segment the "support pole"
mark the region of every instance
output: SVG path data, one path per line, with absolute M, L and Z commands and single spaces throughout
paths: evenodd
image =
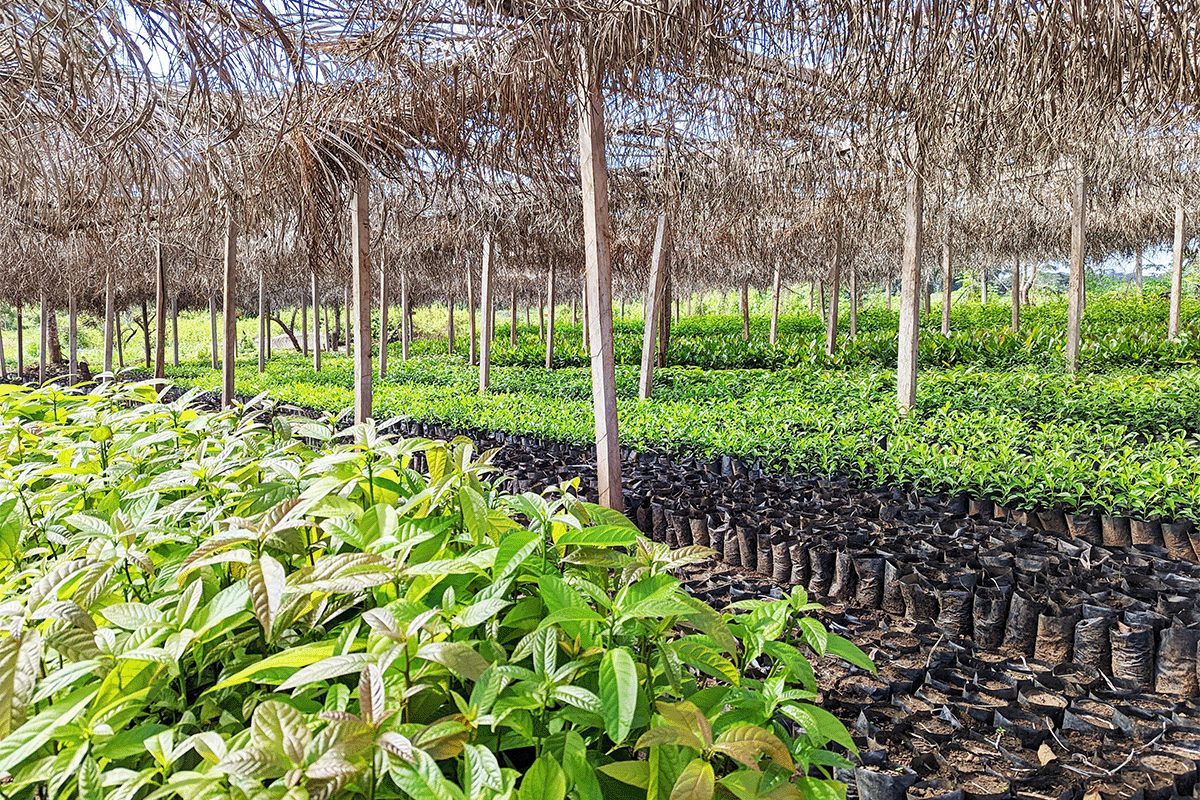
M 594 64 L 588 40 L 581 27 L 578 45 L 580 84 L 577 88 L 581 190 L 583 201 L 586 300 L 589 307 L 590 348 L 597 455 L 597 481 L 600 504 L 618 511 L 624 511 L 618 429 L 612 320 L 612 298 L 610 254 L 611 224 L 608 201 L 608 174 L 605 150 L 606 139 L 603 100 L 601 96 L 598 64 Z
M 517 305 L 516 301 L 517 295 L 515 281 L 510 290 L 510 334 L 509 338 L 511 346 L 515 347 L 517 340 L 517 326 L 518 322 L 517 313 Z
M 111 376 L 113 371 L 115 304 L 115 290 L 114 279 L 111 267 L 106 269 L 105 284 L 104 342 L 104 351 L 103 372 Z
M 355 387 L 354 407 L 356 423 L 363 423 L 372 417 L 373 395 L 371 353 L 371 314 L 372 278 L 369 249 L 369 202 L 370 186 L 368 176 L 364 170 L 359 176 L 353 199 L 351 219 L 353 324 L 354 347 L 353 351 Z
M 1138 294 L 1142 294 L 1143 290 L 1143 256 L 1141 247 L 1139 246 L 1135 254 L 1135 262 L 1134 277 Z
M 447 312 L 448 310 L 447 323 L 448 355 L 453 356 L 454 352 L 455 338 L 454 313 L 455 309 L 455 302 L 452 295 L 447 295 Z
M 307 358 L 309 354 L 308 307 L 308 297 L 306 293 L 302 291 L 301 294 L 301 343 L 303 356 Z
M 658 333 L 657 364 L 660 369 L 666 369 L 669 350 L 670 333 L 672 320 L 671 311 L 673 287 L 670 272 L 671 257 L 669 251 L 665 254 L 664 261 L 665 280 L 660 302 L 661 306 L 658 312 Z
M 384 380 L 387 374 L 388 322 L 388 290 L 386 270 L 381 267 L 379 274 L 380 320 L 378 345 L 379 359 L 379 379 Z
M 219 368 L 220 362 L 217 320 L 217 300 L 215 294 L 210 294 L 209 299 L 210 323 L 210 335 L 211 367 L 214 371 Z
M 1020 301 L 1021 267 L 1019 255 L 1015 255 L 1013 262 L 1011 288 L 1011 301 L 1012 305 L 1011 318 L 1011 329 L 1015 332 L 1019 331 L 1020 325 Z
M 180 361 L 179 335 L 178 322 L 178 293 L 172 297 L 171 302 L 172 340 L 172 362 L 174 367 L 178 368 Z
M 547 284 L 547 320 L 545 338 L 546 343 L 545 352 L 545 368 L 549 370 L 553 368 L 555 312 L 556 299 L 555 284 L 555 275 L 556 269 L 555 264 L 552 260 L 549 265 Z
M 236 253 L 238 230 L 231 208 L 227 212 L 227 221 L 224 260 L 223 312 L 222 387 L 222 406 L 227 408 L 232 404 L 235 390 L 235 379 L 237 319 L 236 299 L 237 279 L 237 264 Z
M 743 280 L 740 289 L 740 309 L 743 325 L 742 338 L 747 341 L 750 337 L 749 308 L 748 305 L 748 280 Z
M 265 372 L 266 360 L 266 341 L 268 334 L 268 324 L 266 310 L 265 272 L 259 271 L 258 300 L 258 324 L 259 330 L 258 353 L 258 369 L 259 373 Z
M 467 263 L 467 293 L 469 348 L 469 366 L 475 366 L 477 362 L 477 334 L 475 289 L 470 261 L 468 258 Z
M 68 364 L 69 384 L 77 383 L 79 377 L 78 366 L 77 313 L 76 295 L 71 290 L 68 294 Z
M 836 235 L 834 254 L 830 272 L 831 289 L 830 294 L 828 315 L 826 321 L 826 330 L 825 351 L 827 356 L 831 357 L 836 353 L 841 282 L 842 236 L 840 228 Z
M 43 385 L 46 379 L 46 371 L 48 352 L 48 335 L 49 331 L 48 318 L 48 310 L 45 290 L 43 289 L 40 294 L 40 346 L 38 376 L 38 384 Z
M 487 393 L 490 381 L 490 359 L 494 320 L 493 265 L 494 254 L 491 233 L 485 233 L 483 240 L 481 275 L 481 303 L 482 321 L 479 345 L 479 393 Z
M 849 330 L 849 337 L 856 338 L 858 331 L 859 299 L 858 273 L 852 261 L 849 273 L 850 278 L 849 285 L 850 307 Z
M 651 395 L 657 333 L 657 315 L 666 272 L 664 263 L 666 252 L 666 213 L 660 213 L 656 230 L 644 309 L 644 331 L 639 380 L 639 398 L 648 399 Z
M 321 355 L 322 347 L 320 335 L 321 325 L 321 306 L 319 298 L 317 274 L 313 270 L 310 274 L 310 285 L 313 314 L 313 366 L 314 372 L 321 372 Z
M 1071 194 L 1072 207 L 1071 212 L 1071 246 L 1068 294 L 1068 314 L 1065 353 L 1067 372 L 1075 372 L 1078 367 L 1083 312 L 1084 290 L 1086 203 L 1087 180 L 1083 168 L 1077 167 Z
M 16 333 L 17 343 L 17 354 L 18 376 L 24 380 L 24 334 L 23 325 L 22 304 L 18 301 L 16 308 L 16 321 L 17 329 Z
M 1183 205 L 1179 203 L 1175 210 L 1175 219 L 1173 253 L 1173 264 L 1169 306 L 1168 339 L 1174 339 L 1179 335 L 1180 326 L 1183 268 L 1183 256 L 1185 213 Z
M 771 345 L 777 344 L 778 338 L 778 330 L 780 303 L 781 283 L 781 272 L 780 267 L 776 265 L 773 278 L 771 315 L 769 339 Z
M 923 182 L 923 161 L 919 142 L 913 142 L 914 155 L 907 180 L 906 197 L 904 208 L 904 233 L 898 339 L 897 391 L 899 406 L 903 412 L 915 407 L 918 364 L 919 330 L 919 289 L 921 277 L 924 187 Z
M 5 351 L 2 330 L 0 327 L 0 379 L 8 380 L 8 371 Z
M 941 332 L 943 336 L 949 336 L 951 328 L 952 294 L 951 246 L 948 233 L 942 240 L 942 274 L 943 286 Z
M 409 283 L 406 272 L 402 270 L 401 275 L 401 326 L 400 324 L 402 360 L 408 362 L 412 335 L 411 324 L 411 304 Z
M 154 378 L 161 380 L 165 379 L 166 359 L 166 321 L 167 317 L 166 280 L 166 265 L 164 247 L 159 241 L 156 245 L 156 291 L 155 296 L 156 326 L 154 368 Z

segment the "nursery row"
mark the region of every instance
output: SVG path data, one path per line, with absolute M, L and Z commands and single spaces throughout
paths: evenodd
M 184 398 L 158 401 L 145 385 L 82 395 L 6 387 L 0 400 L 0 568 L 6 636 L 0 639 L 0 777 L 5 797 L 155 798 L 419 798 L 643 798 L 649 785 L 665 796 L 710 800 L 718 784 L 739 797 L 843 797 L 831 769 L 850 763 L 827 747 L 854 748 L 844 727 L 819 706 L 809 655 L 836 653 L 870 668 L 864 654 L 808 616 L 817 609 L 799 589 L 783 601 L 720 613 L 687 594 L 670 571 L 709 555 L 702 547 L 674 551 L 641 537 L 627 519 L 558 491 L 512 495 L 494 487 L 494 467 L 465 440 L 398 439 L 362 425 L 339 432 L 326 421 L 255 413 L 206 411 Z
M 1177 424 L 1147 426 L 1153 437 L 1104 419 L 1041 421 L 1036 409 L 1027 417 L 990 407 L 965 408 L 949 375 L 935 397 L 946 397 L 923 413 L 902 417 L 889 399 L 878 396 L 883 377 L 869 375 L 845 382 L 842 392 L 834 380 L 799 382 L 794 391 L 754 392 L 723 399 L 644 401 L 629 399 L 619 401 L 622 443 L 637 449 L 693 453 L 706 456 L 734 455 L 798 474 L 847 476 L 871 486 L 912 486 L 926 493 L 966 494 L 989 498 L 1014 509 L 1059 508 L 1070 511 L 1129 514 L 1141 518 L 1200 518 L 1200 454 L 1186 429 L 1161 432 Z M 442 423 L 458 428 L 528 435 L 549 441 L 587 443 L 593 438 L 590 400 L 533 393 L 480 395 L 461 386 L 383 383 L 375 388 L 376 417 L 396 416 Z M 310 374 L 286 369 L 280 374 L 239 371 L 238 388 L 247 395 L 266 391 L 282 401 L 335 412 L 351 404 L 347 377 L 314 383 Z M 1169 381 L 1157 400 L 1129 377 L 1131 396 L 1166 408 L 1177 390 L 1186 397 L 1188 391 Z M 192 370 L 179 381 L 211 390 L 217 383 L 214 374 Z M 1086 401 L 1067 403 L 1072 395 L 1063 383 L 1061 409 L 1087 407 Z M 987 395 L 986 378 L 967 375 L 977 394 Z M 1123 401 L 1119 387 L 1110 387 L 1109 396 Z M 1013 377 L 1012 394 L 1023 392 L 1020 381 Z

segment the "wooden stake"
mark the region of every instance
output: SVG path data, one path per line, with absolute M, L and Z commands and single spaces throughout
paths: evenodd
M 22 380 L 24 377 L 24 338 L 22 308 L 22 304 L 18 301 L 16 308 L 16 321 L 17 329 L 16 333 L 17 341 L 17 353 L 18 375 Z
M 320 333 L 321 329 L 321 312 L 322 308 L 319 297 L 317 276 L 314 270 L 310 275 L 311 300 L 313 312 L 313 364 L 314 372 L 321 372 L 321 356 L 322 346 Z
M 402 361 L 408 362 L 412 335 L 411 324 L 411 306 L 409 284 L 406 271 L 401 271 L 401 323 L 400 327 L 401 339 Z
M 215 294 L 209 296 L 210 321 L 211 361 L 211 368 L 215 370 L 219 368 L 220 360 L 218 341 L 217 316 L 217 302 Z
M 952 292 L 951 246 L 948 234 L 942 240 L 942 271 L 943 287 L 941 332 L 943 336 L 949 336 L 951 328 Z
M 1140 245 L 1135 254 L 1135 264 L 1134 277 L 1136 284 L 1138 295 L 1142 294 L 1143 290 L 1143 255 Z
M 840 230 L 836 233 L 834 256 L 831 267 L 830 276 L 831 286 L 829 304 L 829 311 L 826 322 L 826 332 L 825 351 L 827 356 L 831 357 L 836 353 L 839 316 L 839 308 L 841 285 L 842 235 Z
M 301 342 L 303 355 L 306 359 L 309 355 L 308 306 L 308 297 L 306 293 L 302 291 L 301 294 Z
M 354 367 L 355 391 L 354 407 L 356 423 L 363 423 L 372 417 L 373 400 L 371 338 L 371 317 L 372 277 L 369 248 L 369 204 L 370 184 L 365 170 L 359 176 L 352 204 L 351 225 L 353 307 Z M 351 313 L 349 304 L 346 313 Z
M 1076 372 L 1078 364 L 1084 293 L 1086 202 L 1087 179 L 1082 166 L 1077 167 L 1071 195 L 1072 206 L 1071 213 L 1071 246 L 1068 294 L 1068 313 L 1065 352 L 1066 368 L 1068 372 Z
M 477 362 L 477 335 L 475 290 L 471 265 L 471 259 L 467 259 L 467 296 L 469 345 L 468 362 L 470 366 L 475 366 Z
M 379 273 L 380 319 L 378 347 L 379 357 L 379 376 L 382 381 L 386 378 L 387 372 L 388 328 L 388 290 L 386 270 L 381 267 Z
M 1179 203 L 1175 210 L 1175 221 L 1173 251 L 1173 265 L 1169 305 L 1168 339 L 1174 339 L 1179 335 L 1183 272 L 1183 256 L 1185 213 L 1183 205 Z
M 114 279 L 111 267 L 106 269 L 105 286 L 104 342 L 104 351 L 103 372 L 109 376 L 110 381 L 113 373 L 114 328 L 115 314 L 115 290 Z
M 517 317 L 516 290 L 515 281 L 513 285 L 510 289 L 510 345 L 515 347 L 517 340 L 517 327 L 518 321 Z
M 233 216 L 233 211 L 229 208 L 227 215 L 224 262 L 223 309 L 222 379 L 222 406 L 227 408 L 232 405 L 235 391 L 235 376 L 237 333 L 237 246 L 238 228 Z
M 454 356 L 455 335 L 454 322 L 454 316 L 455 304 L 452 296 L 447 296 L 447 309 L 448 313 L 447 326 L 448 348 L 448 354 Z
M 145 367 L 149 370 L 152 366 L 152 352 L 148 313 L 148 305 L 145 297 L 141 300 L 142 324 L 145 363 Z
M 1011 320 L 1011 329 L 1015 332 L 1019 331 L 1020 325 L 1020 300 L 1021 266 L 1019 256 L 1014 256 L 1013 267 L 1013 272 L 1011 284 L 1011 301 L 1012 305 Z
M 45 289 L 40 292 L 40 345 L 38 379 L 38 384 L 41 385 L 45 383 L 48 351 L 48 313 Z
M 904 210 L 904 234 L 898 340 L 897 392 L 899 406 L 904 412 L 915 407 L 918 364 L 919 330 L 919 289 L 921 277 L 923 222 L 923 161 L 919 143 L 913 142 L 914 157 L 908 174 Z
M 750 330 L 748 300 L 748 280 L 743 280 L 740 289 L 740 308 L 743 324 L 742 338 L 747 341 L 750 336 Z
M 156 291 L 155 295 L 156 325 L 154 368 L 154 378 L 161 380 L 165 379 L 166 359 L 166 321 L 167 315 L 165 251 L 160 241 L 156 245 Z
M 644 329 L 639 381 L 639 398 L 648 399 L 651 395 L 657 333 L 657 314 L 666 273 L 664 262 L 666 254 L 666 232 L 667 222 L 665 213 L 660 213 L 656 230 L 644 309 Z
M 171 302 L 172 338 L 172 346 L 173 366 L 179 368 L 180 358 L 178 318 L 178 296 L 177 294 L 172 297 Z
M 552 260 L 549 265 L 547 284 L 547 320 L 545 336 L 546 345 L 545 352 L 545 369 L 553 369 L 555 311 L 556 302 L 555 271 L 555 264 Z
M 482 321 L 479 345 L 479 393 L 486 393 L 490 382 L 490 359 L 494 320 L 493 267 L 494 252 L 492 239 L 490 233 L 485 233 L 483 240 L 481 275 L 481 303 Z
M 259 276 L 258 299 L 258 324 L 259 330 L 258 353 L 258 369 L 259 373 L 265 372 L 266 358 L 266 341 L 268 334 L 268 326 L 266 312 L 265 272 L 260 271 Z
M 539 340 L 544 340 L 545 334 L 545 295 L 540 293 L 539 292 L 538 303 L 538 334 Z
M 670 312 L 672 301 L 673 282 L 670 273 L 671 256 L 668 249 L 665 259 L 664 269 L 666 273 L 661 300 L 661 306 L 657 314 L 658 322 L 658 333 L 657 364 L 660 369 L 666 369 L 669 350 L 669 344 L 671 325 L 671 316 Z
M 581 345 L 585 352 L 590 352 L 589 347 L 589 337 L 588 314 L 587 297 L 583 297 L 582 312 L 581 339 Z
M 73 291 L 68 293 L 68 367 L 69 381 L 72 385 L 77 382 L 79 375 L 78 368 L 77 315 L 76 298 Z
M 854 339 L 857 335 L 858 329 L 859 299 L 857 270 L 852 263 L 850 270 L 850 307 L 849 330 L 849 336 Z
M 769 340 L 771 345 L 777 344 L 781 286 L 781 272 L 780 267 L 776 265 L 773 278 L 772 295 L 772 301 L 770 325 Z
M 619 512 L 624 510 L 618 428 L 612 319 L 612 298 L 610 252 L 611 226 L 608 202 L 608 174 L 605 150 L 606 136 L 598 66 L 593 63 L 590 45 L 581 27 L 578 44 L 579 68 L 577 91 L 581 188 L 583 203 L 586 299 L 589 307 L 590 346 L 594 413 L 597 453 L 597 481 L 600 503 Z

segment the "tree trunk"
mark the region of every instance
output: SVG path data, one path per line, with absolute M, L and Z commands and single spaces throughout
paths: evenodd
M 915 152 L 907 182 L 904 212 L 904 234 L 899 321 L 897 382 L 898 402 L 903 412 L 915 407 L 918 367 L 919 329 L 919 288 L 922 257 L 923 215 L 924 188 L 923 183 L 923 160 L 919 143 L 913 143 Z
M 166 359 L 166 319 L 167 315 L 166 302 L 166 269 L 164 249 L 160 241 L 156 246 L 156 266 L 155 297 L 156 323 L 154 373 L 155 378 L 161 380 L 165 379 Z
M 1135 261 L 1134 278 L 1139 296 L 1143 291 L 1143 257 L 1140 245 L 1135 254 Z
M 347 354 L 353 356 L 355 389 L 354 404 L 356 423 L 363 423 L 372 418 L 373 400 L 373 386 L 371 320 L 372 274 L 369 249 L 369 205 L 370 187 L 368 175 L 363 171 L 359 176 L 352 199 L 351 216 L 352 290 L 347 291 L 347 300 L 353 297 L 353 353 L 348 349 Z M 351 318 L 351 306 L 347 305 L 348 322 Z
M 1169 305 L 1168 339 L 1174 339 L 1179 335 L 1180 326 L 1183 268 L 1183 255 L 1185 212 L 1183 207 L 1180 203 L 1175 210 L 1175 221 L 1172 268 L 1172 275 Z
M 545 369 L 553 369 L 554 336 L 554 330 L 556 311 L 555 263 L 551 261 L 548 271 L 547 288 L 547 313 L 545 357 Z
M 1014 256 L 1013 269 L 1013 274 L 1011 284 L 1011 301 L 1012 305 L 1011 320 L 1011 329 L 1015 332 L 1019 331 L 1020 325 L 1020 300 L 1021 268 L 1019 256 Z
M 538 324 L 538 332 L 539 340 L 544 340 L 545 336 L 545 295 L 539 293 Z
M 382 380 L 386 379 L 387 373 L 388 325 L 388 293 L 387 272 L 381 268 L 379 272 L 380 318 L 378 346 L 379 356 L 379 378 Z
M 809 281 L 810 289 L 808 304 L 808 313 L 811 314 L 815 313 L 816 297 L 816 281 Z
M 825 324 L 826 318 L 826 292 L 824 280 L 819 281 L 819 306 L 822 323 Z
M 113 372 L 115 304 L 115 286 L 111 267 L 106 269 L 105 284 L 104 340 L 104 351 L 103 372 L 109 375 L 110 380 Z
M 839 307 L 841 282 L 842 236 L 840 230 L 836 235 L 834 257 L 831 265 L 830 276 L 831 286 L 829 304 L 829 311 L 826 322 L 826 328 L 825 351 L 827 356 L 831 357 L 836 353 L 839 316 Z
M 258 298 L 258 316 L 259 330 L 258 353 L 258 373 L 265 373 L 266 359 L 266 343 L 269 332 L 269 326 L 267 317 L 266 306 L 265 272 L 260 271 L 259 275 Z
M 477 343 L 476 300 L 472 269 L 470 263 L 472 259 L 468 259 L 467 270 L 467 298 L 469 345 L 469 357 L 468 361 L 470 366 L 475 366 L 477 362 Z
M 771 345 L 776 345 L 778 340 L 778 330 L 781 284 L 781 270 L 777 264 L 774 271 L 772 290 L 772 300 L 769 339 Z M 690 296 L 689 298 L 689 308 L 690 306 Z
M 1077 168 L 1071 195 L 1072 206 L 1071 213 L 1071 246 L 1068 294 L 1068 314 L 1065 352 L 1066 368 L 1068 372 L 1076 372 L 1078 364 L 1085 284 L 1085 251 L 1086 201 L 1087 179 L 1081 166 Z
M 952 294 L 952 287 L 953 279 L 951 265 L 951 246 L 948 234 L 942 241 L 942 278 L 943 282 L 942 293 L 942 311 L 941 332 L 943 336 L 949 336 L 951 328 Z
M 43 289 L 40 295 L 40 344 L 38 378 L 38 385 L 45 384 L 48 350 L 49 320 L 49 311 L 47 305 L 46 294 Z
M 1031 264 L 1030 274 L 1028 280 L 1024 283 L 1022 293 L 1022 302 L 1024 306 L 1028 307 L 1032 305 L 1030 299 L 1030 294 L 1036 278 L 1038 270 L 1039 262 L 1035 259 Z
M 748 280 L 743 280 L 740 289 L 740 309 L 743 325 L 742 338 L 747 341 L 750 337 L 749 308 L 748 305 Z
M 48 312 L 49 358 L 51 363 L 55 365 L 61 365 L 65 363 L 60 340 L 56 311 L 51 308 Z
M 215 370 L 219 368 L 220 362 L 220 355 L 217 322 L 217 302 L 215 294 L 209 296 L 210 324 L 211 356 L 211 368 Z
M 74 292 L 69 292 L 68 297 L 68 365 L 69 383 L 73 384 L 77 382 L 79 377 L 78 363 L 77 314 L 77 306 Z
M 321 329 L 321 314 L 322 308 L 319 297 L 317 276 L 315 271 L 310 273 L 310 286 L 313 323 L 313 366 L 314 372 L 321 372 L 321 359 L 322 345 L 320 333 Z M 328 321 L 326 316 L 326 331 L 328 331 Z
M 494 320 L 493 270 L 494 248 L 490 233 L 484 233 L 481 269 L 481 303 L 482 323 L 480 332 L 479 355 L 479 390 L 481 394 L 487 392 L 490 382 L 490 359 Z
M 222 407 L 232 406 L 235 390 L 235 377 L 237 334 L 237 248 L 238 228 L 230 208 L 227 218 L 224 259 L 223 304 L 222 381 Z
M 643 311 L 644 319 L 643 343 L 639 377 L 639 399 L 649 399 L 652 389 L 653 371 L 656 359 L 655 354 L 655 347 L 657 336 L 657 314 L 666 276 L 665 262 L 666 250 L 667 221 L 665 213 L 660 213 L 658 218 L 646 295 Z
M 670 255 L 668 251 L 666 258 L 665 270 L 667 271 L 662 297 L 662 304 L 658 316 L 659 337 L 657 353 L 657 362 L 660 369 L 666 369 L 669 349 L 671 322 L 670 310 L 673 287 L 670 272 Z
M 608 172 L 605 153 L 604 105 L 600 87 L 601 65 L 593 63 L 589 40 L 581 34 L 578 45 L 580 64 L 576 94 L 578 107 L 581 192 L 583 199 L 583 215 L 586 301 L 589 307 L 590 343 L 594 419 L 597 454 L 596 468 L 599 503 L 619 512 L 624 510 L 618 428 L 612 319 L 612 291 L 610 253 L 612 231 L 608 200 Z

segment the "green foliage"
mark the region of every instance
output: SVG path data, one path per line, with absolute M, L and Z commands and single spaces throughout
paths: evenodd
M 816 608 L 799 589 L 784 600 L 742 603 L 722 615 L 686 594 L 671 570 L 710 554 L 701 547 L 673 551 L 643 539 L 622 516 L 575 499 L 570 483 L 542 496 L 498 492 L 490 453 L 476 453 L 469 441 L 399 440 L 363 424 L 338 432 L 331 423 L 236 409 L 219 415 L 157 398 L 146 384 L 82 395 L 5 388 L 0 396 L 0 575 L 5 633 L 0 636 L 0 772 L 9 798 L 412 798 L 416 800 L 598 800 L 606 796 L 711 800 L 719 786 L 743 799 L 844 796 L 829 770 L 846 761 L 827 747 L 854 747 L 844 728 L 813 703 L 817 684 L 805 653 L 830 653 L 870 669 L 863 653 L 807 616 Z

